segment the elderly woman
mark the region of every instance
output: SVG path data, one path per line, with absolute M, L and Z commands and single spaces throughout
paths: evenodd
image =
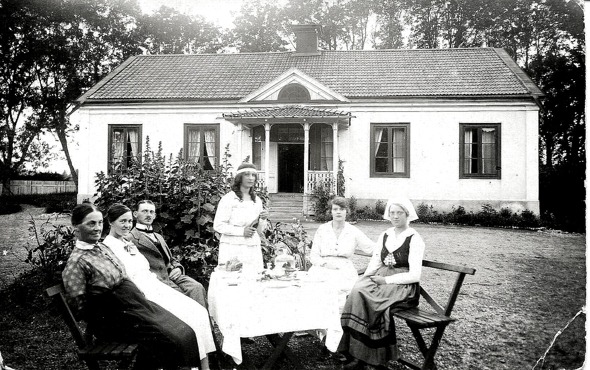
M 371 256 L 376 244 L 356 227 L 346 222 L 346 217 L 349 212 L 348 201 L 342 197 L 337 197 L 330 201 L 332 220 L 320 226 L 314 235 L 313 244 L 310 254 L 310 260 L 312 264 L 308 274 L 321 277 L 328 280 L 339 292 L 342 299 L 340 308 L 342 308 L 344 301 L 358 278 L 358 273 L 351 259 L 352 255 L 356 253 Z
M 159 280 L 156 274 L 150 271 L 149 261 L 141 254 L 133 243 L 127 239 L 133 226 L 133 218 L 131 209 L 122 204 L 114 204 L 107 210 L 107 217 L 110 227 L 109 233 L 102 243 L 109 248 L 122 263 L 127 272 L 128 277 L 138 288 L 145 295 L 146 299 L 159 305 L 180 319 L 192 328 L 196 336 L 200 358 L 200 370 L 209 370 L 208 353 L 215 351 L 215 347 L 208 312 L 202 305 Z
M 364 275 L 358 280 L 347 299 L 341 318 L 341 322 L 344 332 L 338 350 L 352 360 L 343 367 L 347 370 L 363 368 L 366 363 L 376 366 L 385 366 L 388 361 L 398 359 L 394 322 L 390 322 L 390 312 L 418 306 L 419 286 L 425 244 L 419 234 L 408 223 L 418 218 L 415 209 L 409 199 L 390 199 L 386 205 L 384 218 L 390 220 L 393 226 L 387 230 L 379 237 L 378 246 L 375 250 Z
M 233 259 L 237 259 L 241 262 L 244 269 L 258 272 L 263 270 L 263 258 L 259 233 L 263 232 L 267 225 L 268 211 L 264 210 L 262 200 L 256 195 L 254 188 L 257 178 L 256 166 L 249 163 L 242 163 L 238 168 L 230 192 L 223 196 L 218 205 L 214 221 L 214 230 L 221 233 L 218 260 L 218 264 L 224 264 Z
M 138 356 L 135 365 L 135 369 L 155 369 L 165 367 L 190 366 L 199 366 L 198 344 L 193 330 L 184 322 L 158 305 L 147 300 L 144 295 L 128 277 L 123 264 L 111 250 L 99 241 L 103 227 L 103 215 L 94 205 L 87 203 L 76 205 L 72 212 L 71 221 L 76 230 L 78 239 L 62 274 L 63 281 L 67 297 L 78 316 L 86 320 L 98 339 L 136 342 L 140 344 Z

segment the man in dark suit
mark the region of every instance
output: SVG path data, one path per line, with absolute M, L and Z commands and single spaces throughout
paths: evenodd
M 199 282 L 184 274 L 184 269 L 180 263 L 172 256 L 171 252 L 164 239 L 159 233 L 154 232 L 152 225 L 156 217 L 156 213 L 155 204 L 149 200 L 143 200 L 137 203 L 137 208 L 133 213 L 137 223 L 130 233 L 132 241 L 149 262 L 150 266 L 150 270 L 156 274 L 159 280 L 188 296 L 207 308 L 206 292 L 203 286 Z

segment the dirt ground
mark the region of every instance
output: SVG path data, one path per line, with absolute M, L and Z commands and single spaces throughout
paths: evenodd
M 426 242 L 425 259 L 473 267 L 477 270 L 475 276 L 467 276 L 453 314 L 457 321 L 447 328 L 437 355 L 438 369 L 532 369 L 551 343 L 554 337 L 585 304 L 586 298 L 585 235 L 546 231 L 534 231 L 418 224 L 414 226 Z M 18 370 L 29 369 L 85 369 L 75 358 L 73 342 L 60 318 L 51 310 L 51 306 L 43 294 L 43 287 L 28 288 L 18 284 L 9 286 L 15 276 L 28 268 L 22 261 L 22 246 L 27 240 L 28 214 L 0 216 L 0 277 L 0 329 L 0 351 L 7 364 Z M 559 337 L 543 362 L 534 369 L 574 369 L 582 366 L 585 354 L 585 314 L 581 314 Z M 301 360 L 296 364 L 280 361 L 277 369 L 340 369 L 340 364 L 334 359 L 321 360 L 318 341 L 308 335 L 293 338 L 288 347 Z M 450 287 L 449 276 L 436 274 L 425 269 L 421 283 L 435 298 L 444 299 Z M 398 339 L 402 353 L 414 359 L 419 359 L 411 333 L 402 322 L 398 322 Z M 244 350 L 259 366 L 270 353 L 270 345 L 262 338 L 257 338 L 254 343 L 245 345 Z M 356 225 L 373 240 L 390 225 L 384 222 L 361 222 Z M 320 224 L 305 223 L 305 227 L 311 237 Z M 354 258 L 357 266 L 365 265 L 368 258 L 359 256 Z M 33 208 L 34 217 L 44 220 L 48 216 Z M 405 369 L 400 365 L 392 362 L 389 369 Z M 34 284 L 34 279 L 29 279 L 27 284 Z

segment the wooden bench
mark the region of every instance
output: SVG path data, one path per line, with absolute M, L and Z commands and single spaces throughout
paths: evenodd
M 413 308 L 393 313 L 391 318 L 396 317 L 405 320 L 413 335 L 416 340 L 419 349 L 424 357 L 424 361 L 422 365 L 416 363 L 406 358 L 402 357 L 397 361 L 413 369 L 436 369 L 434 358 L 444 332 L 447 326 L 456 319 L 452 318 L 451 314 L 466 275 L 474 275 L 476 270 L 472 268 L 424 260 L 422 266 L 449 272 L 456 274 L 453 287 L 444 306 L 439 305 L 426 291 L 421 285 L 420 290 L 420 294 L 432 309 Z M 436 328 L 430 346 L 427 345 L 420 331 L 420 330 L 429 328 Z M 366 268 L 358 269 L 359 275 L 363 274 Z
M 65 298 L 63 284 L 59 284 L 46 289 L 47 294 L 53 301 L 69 329 L 73 337 L 78 348 L 77 354 L 80 359 L 85 362 L 90 370 L 99 370 L 99 360 L 115 360 L 130 365 L 137 352 L 138 345 L 134 344 L 113 342 L 104 342 L 96 343 L 90 333 L 83 333 L 78 322 L 74 316 Z
M 405 320 L 413 335 L 424 358 L 424 363 L 420 365 L 407 359 L 402 357 L 397 361 L 413 369 L 436 369 L 434 358 L 439 345 L 440 341 L 447 326 L 456 319 L 452 318 L 451 314 L 463 283 L 464 279 L 467 274 L 474 275 L 476 270 L 472 268 L 424 260 L 423 267 L 431 268 L 450 272 L 455 274 L 455 279 L 453 287 L 444 306 L 439 304 L 420 286 L 420 294 L 429 305 L 431 310 L 416 308 L 395 312 L 392 316 Z M 422 337 L 420 330 L 429 328 L 436 328 L 429 347 Z

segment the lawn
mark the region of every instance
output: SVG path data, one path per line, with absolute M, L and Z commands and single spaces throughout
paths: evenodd
M 455 322 L 447 328 L 437 355 L 438 369 L 532 369 L 550 344 L 556 334 L 585 305 L 585 235 L 545 231 L 531 231 L 418 224 L 414 226 L 426 241 L 426 259 L 472 267 L 478 270 L 474 276 L 467 276 L 454 311 Z M 27 269 L 23 262 L 22 245 L 26 241 L 28 215 L 22 214 L 0 216 L 1 239 L 0 252 L 0 288 L 0 351 L 8 365 L 17 369 L 85 369 L 75 358 L 73 341 L 60 318 L 51 308 L 51 304 L 44 295 L 45 282 L 38 275 L 29 274 L 12 282 L 12 277 Z M 543 366 L 539 364 L 535 369 L 574 369 L 582 366 L 585 354 L 585 315 L 580 315 L 557 339 Z M 310 336 L 294 337 L 289 346 L 301 362 L 297 364 L 279 362 L 281 369 L 339 369 L 339 363 L 332 359 L 320 360 L 318 342 Z M 424 271 L 422 285 L 436 297 L 445 297 L 450 286 L 447 276 Z M 259 365 L 270 352 L 270 347 L 263 339 L 256 339 L 254 343 L 246 345 L 244 350 Z M 409 331 L 399 322 L 398 336 L 402 352 L 417 359 L 414 341 Z M 356 225 L 374 240 L 389 224 L 382 222 L 361 222 Z M 312 237 L 319 224 L 305 223 L 306 229 Z M 360 266 L 366 262 L 366 258 L 358 256 L 354 262 Z M 400 364 L 390 364 L 391 369 L 404 369 Z M 41 220 L 45 216 L 33 212 L 34 216 Z

